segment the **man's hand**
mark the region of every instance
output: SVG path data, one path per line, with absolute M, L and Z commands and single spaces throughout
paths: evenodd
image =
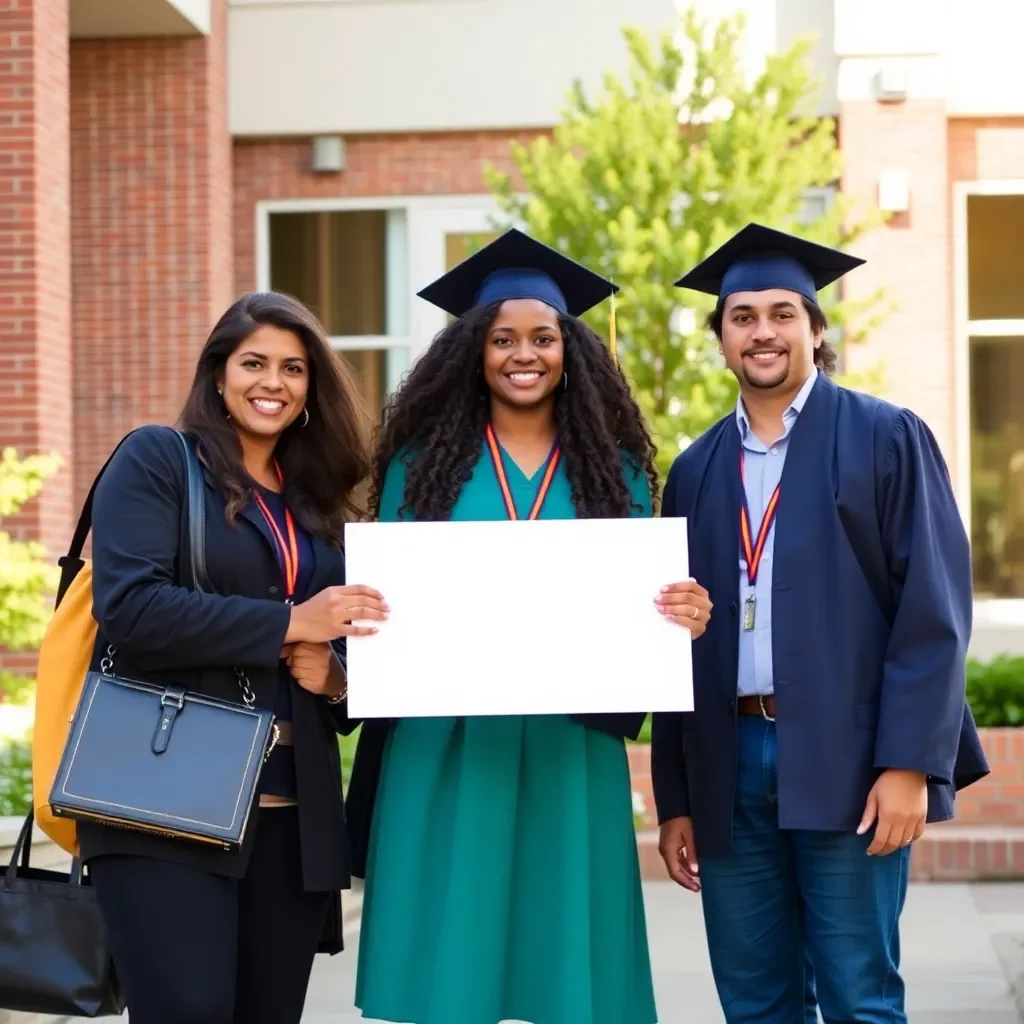
M 700 892 L 700 885 L 692 819 L 688 817 L 678 817 L 665 822 L 660 828 L 659 851 L 671 878 L 681 886 L 693 892 Z
M 888 855 L 903 846 L 907 846 L 923 834 L 927 815 L 927 780 L 924 774 L 912 771 L 891 769 L 883 772 L 869 793 L 863 817 L 856 834 L 863 835 L 877 821 L 874 838 L 867 850 L 867 855 Z

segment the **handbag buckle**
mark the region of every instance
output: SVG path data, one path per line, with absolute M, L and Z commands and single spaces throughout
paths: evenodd
M 169 705 L 173 706 L 179 711 L 183 710 L 184 704 L 184 697 L 179 693 L 166 691 L 161 695 L 160 706 L 165 707 Z

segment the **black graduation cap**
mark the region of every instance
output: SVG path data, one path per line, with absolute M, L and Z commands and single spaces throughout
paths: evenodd
M 421 297 L 456 317 L 461 317 L 472 309 L 507 300 L 528 298 L 540 300 L 561 313 L 578 317 L 619 290 L 617 286 L 546 245 L 535 240 L 517 229 L 511 229 L 417 293 Z
M 866 261 L 831 248 L 755 223 L 750 223 L 674 284 L 679 287 L 700 291 L 724 300 L 729 294 L 741 291 L 759 291 L 778 288 L 796 292 L 817 304 L 817 292 Z

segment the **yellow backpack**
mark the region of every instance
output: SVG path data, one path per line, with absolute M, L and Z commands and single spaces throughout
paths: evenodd
M 47 628 L 38 656 L 32 757 L 33 801 L 36 825 L 56 844 L 74 857 L 79 854 L 75 821 L 55 816 L 50 807 L 49 798 L 91 662 L 99 626 L 93 616 L 92 564 L 81 557 L 92 523 L 92 507 L 97 486 L 123 438 L 97 475 L 84 504 L 67 554 L 58 560 L 61 573 L 54 614 Z

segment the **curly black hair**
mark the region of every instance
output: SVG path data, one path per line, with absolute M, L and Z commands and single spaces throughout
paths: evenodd
M 467 313 L 443 330 L 417 362 L 386 405 L 372 470 L 369 512 L 372 519 L 379 517 L 381 495 L 388 466 L 401 451 L 406 462 L 406 488 L 403 507 L 421 521 L 447 521 L 480 456 L 492 400 L 483 373 L 483 348 L 489 327 L 500 309 L 500 302 Z M 578 517 L 583 518 L 627 518 L 635 506 L 622 469 L 621 452 L 630 453 L 649 480 L 652 505 L 657 505 L 658 481 L 654 463 L 655 447 L 627 382 L 600 338 L 579 319 L 559 316 L 568 386 L 559 385 L 555 409 L 557 434 Z

